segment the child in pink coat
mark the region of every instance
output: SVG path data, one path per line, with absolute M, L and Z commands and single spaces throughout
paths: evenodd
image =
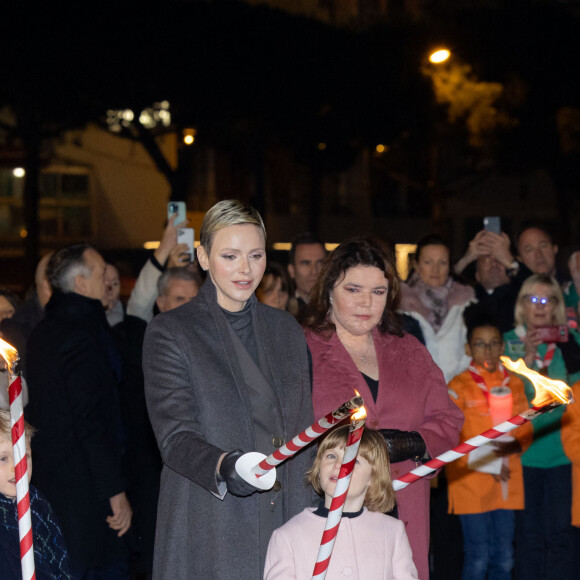
M 400 521 L 383 513 L 393 509 L 395 498 L 390 473 L 387 447 L 384 438 L 379 432 L 365 429 L 350 484 L 326 579 L 331 580 L 347 577 L 351 580 L 417 580 L 417 574 L 404 524 Z M 270 540 L 266 558 L 264 580 L 309 580 L 312 576 L 324 527 L 336 485 L 348 435 L 348 425 L 332 430 L 321 443 L 313 466 L 306 476 L 317 493 L 324 496 L 324 504 L 317 509 L 307 508 L 274 532 Z

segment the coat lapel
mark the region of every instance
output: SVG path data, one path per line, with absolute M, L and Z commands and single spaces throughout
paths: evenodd
M 376 415 L 376 406 L 369 388 L 364 378 L 347 351 L 340 341 L 337 334 L 333 333 L 329 341 L 325 341 L 313 332 L 313 336 L 324 345 L 325 356 L 331 361 L 334 369 L 334 375 L 339 385 L 341 385 L 341 391 L 345 393 L 345 401 L 355 396 L 355 388 L 364 399 L 366 411 L 369 416 Z
M 214 285 L 209 276 L 198 293 L 203 304 L 207 307 L 214 324 L 221 349 L 222 355 L 222 363 L 228 366 L 237 392 L 240 403 L 244 409 L 243 417 L 247 418 L 249 430 L 253 429 L 250 419 L 252 415 L 252 410 L 248 398 L 245 393 L 244 379 L 241 367 L 238 361 L 233 343 L 231 338 L 227 321 L 217 301 L 217 297 Z M 211 335 L 211 331 L 207 334 Z

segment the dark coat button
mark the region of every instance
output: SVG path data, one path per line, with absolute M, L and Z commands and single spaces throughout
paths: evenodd
M 280 436 L 273 436 L 272 443 L 274 447 L 279 448 L 284 444 L 284 439 Z
M 277 480 L 276 480 L 272 488 L 272 491 L 277 492 L 281 490 L 282 486 L 281 482 Z

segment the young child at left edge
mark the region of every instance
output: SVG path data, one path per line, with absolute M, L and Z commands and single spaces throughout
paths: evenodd
M 16 483 L 11 431 L 10 413 L 0 408 L 0 577 L 4 580 L 22 580 L 16 494 Z M 53 511 L 48 502 L 33 485 L 29 489 L 32 523 L 36 580 L 71 580 L 68 555 L 63 536 Z M 26 422 L 25 430 L 28 475 L 30 479 L 32 468 L 30 442 L 34 429 Z

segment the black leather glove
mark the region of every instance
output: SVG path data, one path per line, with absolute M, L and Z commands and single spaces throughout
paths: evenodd
M 236 460 L 244 454 L 241 450 L 237 449 L 229 453 L 223 458 L 220 469 L 220 475 L 226 483 L 228 492 L 239 497 L 245 497 L 250 495 L 259 490 L 258 489 L 243 479 L 236 471 L 235 466 Z
M 418 462 L 424 457 L 426 449 L 425 443 L 420 434 L 415 431 L 403 431 L 395 429 L 381 429 L 380 431 L 385 438 L 388 447 L 390 462 L 394 463 L 410 459 Z

